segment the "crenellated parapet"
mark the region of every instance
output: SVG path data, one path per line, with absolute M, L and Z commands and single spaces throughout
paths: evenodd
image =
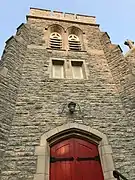
M 69 21 L 74 21 L 80 23 L 92 24 L 96 24 L 96 17 L 94 16 L 85 15 L 79 14 L 69 13 L 57 11 L 46 10 L 37 8 L 30 8 L 30 12 L 28 16 L 27 14 L 27 19 L 32 18 L 40 18 L 53 19 L 57 20 L 57 18 L 60 22 L 60 20 Z

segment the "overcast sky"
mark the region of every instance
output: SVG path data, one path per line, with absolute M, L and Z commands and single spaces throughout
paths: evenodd
M 96 16 L 97 20 L 97 23 L 100 24 L 100 28 L 102 31 L 106 31 L 110 35 L 112 42 L 120 45 L 124 51 L 124 53 L 127 49 L 123 44 L 124 42 L 127 38 L 133 40 L 135 40 L 135 0 L 1 0 L 0 19 L 0 55 L 1 55 L 4 48 L 5 42 L 9 37 L 15 34 L 16 30 L 16 29 L 21 23 L 25 23 L 25 20 L 26 14 L 30 13 L 29 12 L 29 8 L 32 7 L 42 8 L 46 9 L 57 10 L 65 12 L 69 12 L 85 14 L 92 15 Z

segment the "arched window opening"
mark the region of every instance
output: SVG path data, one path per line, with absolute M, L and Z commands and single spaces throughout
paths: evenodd
M 78 36 L 74 34 L 70 34 L 68 37 L 69 47 L 70 50 L 81 50 L 81 44 Z
M 61 49 L 62 47 L 62 40 L 61 36 L 58 32 L 54 32 L 50 34 L 50 48 L 54 48 Z
M 48 34 L 49 32 L 48 36 L 49 34 L 48 39 L 49 39 L 48 44 L 50 48 L 57 49 L 62 49 L 63 47 L 63 42 L 64 30 L 62 26 L 61 28 L 61 26 L 57 24 L 55 24 L 51 25 L 48 29 Z
M 69 50 L 75 50 L 79 51 L 79 50 L 83 49 L 83 34 L 82 30 L 76 27 L 72 26 L 73 27 L 70 27 L 67 29 L 68 33 L 68 40 Z

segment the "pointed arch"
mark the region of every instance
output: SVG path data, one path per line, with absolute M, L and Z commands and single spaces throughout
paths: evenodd
M 92 141 L 99 145 L 98 146 L 101 163 L 101 165 L 103 172 L 104 176 L 104 180 L 113 180 L 113 174 L 114 166 L 112 156 L 112 151 L 111 146 L 110 146 L 106 135 L 99 131 L 92 128 L 88 126 L 75 123 L 70 123 L 60 126 L 57 127 L 42 135 L 40 141 L 40 146 L 37 146 L 35 149 L 35 155 L 37 155 L 37 166 L 36 173 L 34 176 L 34 180 L 49 180 L 49 176 L 50 158 L 50 145 L 54 144 L 52 143 L 58 143 L 56 142 L 65 138 L 76 136 L 80 138 L 84 138 L 91 141 Z

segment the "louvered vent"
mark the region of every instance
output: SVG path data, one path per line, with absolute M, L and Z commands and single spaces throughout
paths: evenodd
M 70 34 L 68 38 L 69 44 L 69 49 L 72 50 L 81 50 L 81 44 L 79 38 L 79 37 L 74 34 Z
M 60 34 L 56 32 L 52 32 L 54 33 L 51 33 L 50 38 L 50 48 L 61 49 L 62 47 L 62 39 Z

